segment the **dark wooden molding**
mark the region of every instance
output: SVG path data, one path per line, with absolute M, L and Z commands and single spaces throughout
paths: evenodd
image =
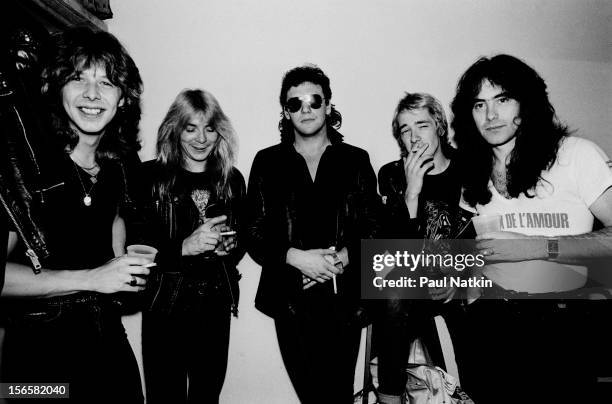
M 78 0 L 82 6 L 99 19 L 104 20 L 109 19 L 113 17 L 112 11 L 110 7 L 110 0 Z
M 107 27 L 105 23 L 85 9 L 77 0 L 19 0 L 15 2 L 17 6 L 21 8 L 45 26 L 50 31 L 54 31 L 77 25 L 90 25 L 106 31 Z

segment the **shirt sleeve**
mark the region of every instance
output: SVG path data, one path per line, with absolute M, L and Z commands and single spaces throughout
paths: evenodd
M 594 143 L 588 140 L 578 138 L 572 157 L 576 168 L 575 173 L 575 178 L 578 188 L 578 193 L 587 206 L 592 205 L 608 188 L 612 187 L 612 162 L 603 150 Z

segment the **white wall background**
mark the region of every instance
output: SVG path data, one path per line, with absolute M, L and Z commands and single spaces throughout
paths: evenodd
M 304 1 L 282 0 L 115 0 L 112 4 L 115 17 L 108 22 L 109 30 L 123 42 L 139 66 L 145 86 L 141 132 L 144 140 L 143 159 L 153 159 L 156 130 L 175 95 L 184 87 L 203 87 L 214 93 L 235 126 L 240 138 L 240 153 L 236 166 L 247 176 L 256 151 L 278 141 L 277 125 L 280 109 L 277 101 L 282 75 L 288 69 L 304 62 L 315 62 L 331 77 L 334 102 L 343 115 L 346 141 L 369 150 L 375 170 L 398 155 L 390 130 L 392 112 L 403 91 L 423 91 L 433 93 L 446 107 L 451 102 L 458 77 L 478 56 L 504 52 L 523 58 L 547 80 L 552 101 L 560 117 L 581 135 L 595 141 L 612 155 L 612 107 L 612 2 L 605 0 L 316 0 Z M 222 397 L 223 403 L 297 403 L 281 361 L 271 320 L 254 310 L 253 301 L 260 269 L 247 257 L 239 266 L 243 274 L 240 318 L 233 323 L 229 369 Z M 138 343 L 137 320 L 132 319 L 130 326 L 133 340 Z

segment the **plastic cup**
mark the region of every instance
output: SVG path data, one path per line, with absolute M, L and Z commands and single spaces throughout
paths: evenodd
M 127 252 L 128 256 L 141 257 L 147 259 L 150 263 L 154 262 L 156 255 L 158 251 L 156 248 L 146 245 L 134 244 L 136 245 L 131 245 L 127 247 Z
M 496 232 L 501 231 L 501 223 L 502 215 L 479 215 L 472 217 L 472 221 L 477 235 L 480 235 L 491 232 Z

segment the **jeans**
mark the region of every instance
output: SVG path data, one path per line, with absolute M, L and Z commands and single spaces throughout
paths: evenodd
M 275 319 L 275 323 L 279 346 L 284 363 L 292 383 L 301 402 L 305 404 L 325 403 L 344 404 L 353 403 L 353 393 L 354 375 L 361 334 L 361 326 L 353 320 L 351 311 L 344 307 L 342 301 L 334 297 L 319 297 L 315 299 L 306 299 L 295 309 L 295 314 Z
M 218 403 L 226 372 L 231 314 L 230 309 L 231 299 L 217 293 L 215 288 L 211 289 L 206 281 L 186 278 L 176 273 L 176 282 L 172 282 L 173 291 L 169 293 L 173 300 L 171 305 L 163 304 L 163 309 L 144 312 L 142 338 L 143 358 L 148 404 L 161 403 Z
M 79 293 L 50 299 L 30 300 L 18 303 L 18 311 L 14 312 L 6 331 L 2 360 L 2 382 L 69 383 L 70 403 L 143 403 L 142 389 L 136 359 L 127 339 L 117 307 L 111 304 L 107 296 L 91 293 Z M 23 403 L 40 400 L 19 399 L 15 402 Z

